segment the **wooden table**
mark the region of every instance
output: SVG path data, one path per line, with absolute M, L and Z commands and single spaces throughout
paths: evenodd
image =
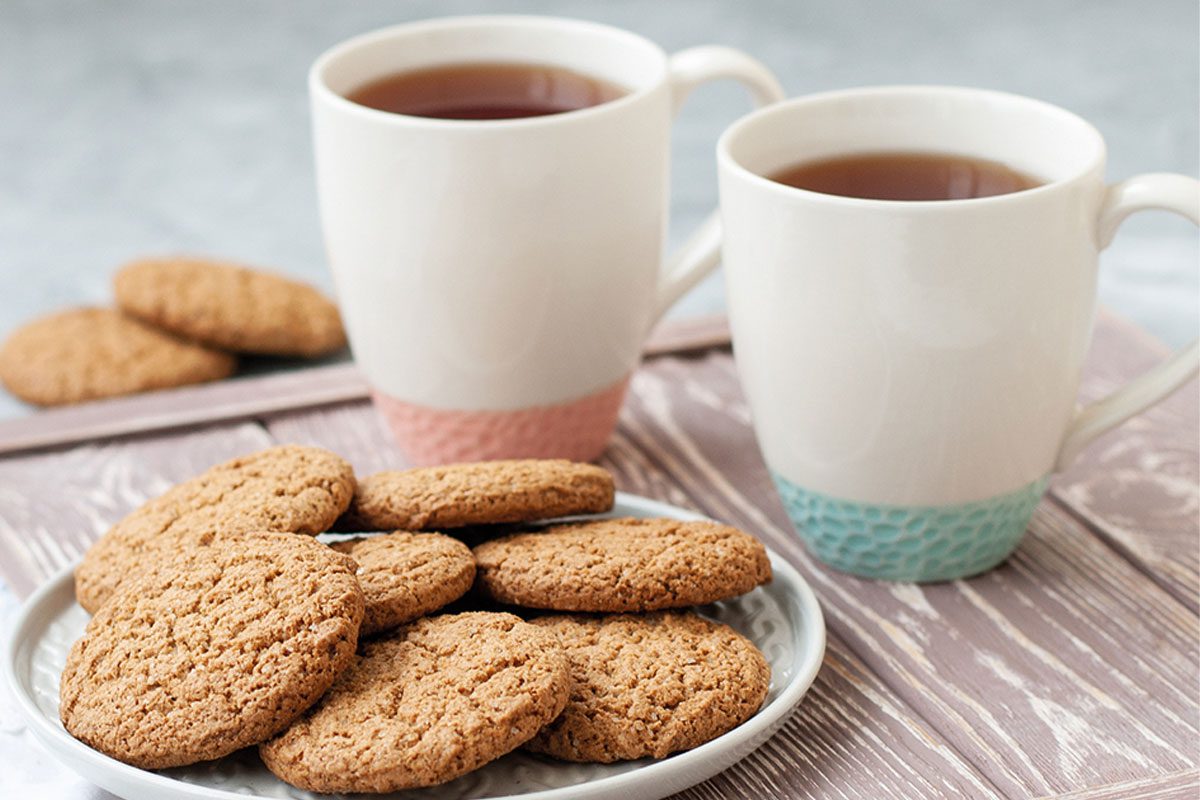
M 1193 383 L 1163 405 L 1103 438 L 1067 473 L 1057 476 L 1017 553 L 1004 566 L 973 580 L 926 586 L 867 582 L 829 571 L 798 547 L 761 461 L 729 352 L 675 330 L 659 335 L 656 352 L 638 373 L 604 464 L 616 473 L 619 488 L 692 508 L 751 530 L 793 561 L 817 591 L 829 623 L 828 651 L 816 684 L 780 733 L 741 764 L 680 796 L 695 800 L 725 798 L 1069 797 L 1078 800 L 1196 798 L 1200 790 L 1200 695 L 1198 653 L 1200 540 L 1196 387 Z M 291 377 L 289 386 L 325 404 L 284 410 L 255 384 L 227 384 L 216 416 L 238 417 L 238 401 L 253 417 L 10 455 L 0 460 L 0 573 L 20 596 L 79 554 L 106 527 L 136 505 L 219 460 L 279 442 L 313 443 L 343 453 L 361 473 L 403 465 L 370 405 L 347 389 L 354 379 Z M 1082 394 L 1097 397 L 1162 357 L 1162 347 L 1127 324 L 1102 317 Z M 168 424 L 143 403 L 121 431 Z M 54 415 L 24 431 L 68 424 Z M 0 431 L 0 443 L 23 432 L 11 422 Z M 84 420 L 95 427 L 118 412 L 103 411 Z

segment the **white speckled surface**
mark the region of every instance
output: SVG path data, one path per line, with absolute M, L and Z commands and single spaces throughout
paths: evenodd
M 0 337 L 31 316 L 68 304 L 105 301 L 111 270 L 130 256 L 161 251 L 211 252 L 279 268 L 329 288 L 314 204 L 304 73 L 311 60 L 326 47 L 354 33 L 409 19 L 472 12 L 531 12 L 590 18 L 634 29 L 673 50 L 707 41 L 746 48 L 773 67 L 791 94 L 862 84 L 916 82 L 979 85 L 1030 94 L 1064 106 L 1094 121 L 1109 141 L 1111 178 L 1155 169 L 1197 174 L 1200 54 L 1195 0 L 948 2 L 914 0 L 905 3 L 702 0 L 561 0 L 517 0 L 502 4 L 477 0 L 230 2 L 126 0 L 5 0 L 0 9 Z M 1102 299 L 1173 345 L 1193 337 L 1197 327 L 1197 235 L 1190 223 L 1160 215 L 1144 215 L 1129 222 L 1103 262 Z M 712 148 L 717 133 L 749 105 L 736 86 L 715 84 L 694 95 L 676 128 L 672 241 L 678 241 L 716 201 Z M 723 304 L 720 280 L 713 278 L 684 300 L 677 315 L 716 310 Z M 3 396 L 0 417 L 20 412 L 18 406 Z

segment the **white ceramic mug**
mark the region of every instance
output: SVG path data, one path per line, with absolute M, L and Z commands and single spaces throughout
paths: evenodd
M 1015 548 L 1052 472 L 1065 466 L 1091 439 L 1167 396 L 1197 373 L 1200 351 L 1196 344 L 1099 403 L 1077 409 L 1076 396 L 1096 305 L 1097 258 L 1125 217 L 1142 209 L 1165 209 L 1200 223 L 1200 183 L 1181 175 L 1149 174 L 1105 186 L 1105 142 L 1089 123 L 1066 111 L 1036 100 L 991 91 L 932 87 L 890 87 L 839 91 L 796 99 L 750 114 L 729 128 L 718 144 L 723 246 L 735 355 L 763 453 L 799 534 L 822 561 L 855 574 L 903 580 L 943 580 L 978 573 L 1000 562 Z M 763 178 L 797 162 L 853 153 L 920 150 L 996 160 L 1046 182 L 1033 189 L 987 198 L 925 202 L 884 201 L 827 195 L 798 189 Z
M 599 24 L 556 18 L 500 16 L 451 18 L 401 25 L 350 39 L 319 57 L 310 72 L 320 210 L 326 244 L 355 359 L 374 389 L 376 403 L 411 461 L 425 463 L 523 456 L 593 459 L 604 449 L 647 332 L 660 313 L 716 265 L 719 247 L 715 216 L 663 267 L 662 252 L 667 219 L 670 125 L 689 90 L 706 81 L 733 77 L 747 86 L 759 106 L 782 98 L 778 82 L 760 63 L 735 50 L 709 45 L 670 55 L 641 36 Z M 521 62 L 560 66 L 625 87 L 628 94 L 598 106 L 535 118 L 471 121 L 415 117 L 366 108 L 343 97 L 365 83 L 394 72 L 462 62 Z

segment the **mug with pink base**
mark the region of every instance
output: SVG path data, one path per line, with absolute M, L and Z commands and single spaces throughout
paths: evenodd
M 319 57 L 310 74 L 320 211 L 329 259 L 356 361 L 373 387 L 375 402 L 402 449 L 414 464 L 517 457 L 596 458 L 605 448 L 647 332 L 664 310 L 715 266 L 719 251 L 719 225 L 712 218 L 664 265 L 661 258 L 667 214 L 671 119 L 692 87 L 709 80 L 733 77 L 749 87 L 758 106 L 783 98 L 778 82 L 762 65 L 738 51 L 716 46 L 697 47 L 669 56 L 653 43 L 632 33 L 594 23 L 542 17 L 498 16 L 449 18 L 396 26 L 348 40 Z M 559 66 L 625 88 L 626 94 L 603 104 L 546 116 L 492 120 L 439 119 L 391 113 L 355 104 L 345 96 L 370 81 L 399 72 L 449 64 L 504 62 Z

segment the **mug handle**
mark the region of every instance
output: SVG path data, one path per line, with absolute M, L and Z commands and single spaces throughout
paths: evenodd
M 1081 408 L 1068 428 L 1060 447 L 1056 467 L 1060 471 L 1066 468 L 1086 445 L 1100 435 L 1162 400 L 1200 373 L 1200 340 L 1196 340 L 1176 353 L 1172 357 L 1101 400 Z M 1200 181 L 1178 174 L 1155 173 L 1137 176 L 1108 187 L 1099 212 L 1097 238 L 1100 248 L 1104 249 L 1111 243 L 1120 224 L 1134 212 L 1150 209 L 1159 209 L 1175 213 L 1200 225 Z
M 706 45 L 683 50 L 670 56 L 668 65 L 673 111 L 677 113 L 692 90 L 701 84 L 713 80 L 731 78 L 739 81 L 750 91 L 756 108 L 785 99 L 785 94 L 778 80 L 761 62 L 733 48 L 715 45 Z M 662 274 L 651 324 L 657 321 L 667 309 L 715 268 L 720 258 L 721 226 L 718 212 L 713 212 L 667 261 Z

